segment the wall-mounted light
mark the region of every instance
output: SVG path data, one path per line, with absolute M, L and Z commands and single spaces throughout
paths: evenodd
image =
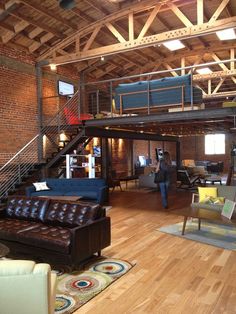
M 59 141 L 63 141 L 67 140 L 67 136 L 65 135 L 64 131 L 62 131 L 59 136 Z
M 52 71 L 56 71 L 57 67 L 56 64 L 50 64 L 50 68 Z
M 105 60 L 104 56 L 101 56 L 101 61 L 105 61 Z

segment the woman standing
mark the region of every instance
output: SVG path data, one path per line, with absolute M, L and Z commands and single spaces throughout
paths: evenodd
M 168 207 L 168 190 L 170 182 L 171 166 L 171 160 L 169 152 L 165 151 L 163 154 L 163 158 L 162 159 L 158 161 L 156 171 L 157 172 L 160 170 L 164 172 L 164 181 L 159 183 L 161 193 L 162 203 L 163 208 L 167 209 Z

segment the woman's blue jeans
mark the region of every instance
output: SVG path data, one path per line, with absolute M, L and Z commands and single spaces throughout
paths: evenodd
M 165 208 L 169 207 L 168 206 L 168 192 L 169 182 L 167 181 L 163 182 L 160 182 L 159 185 L 161 193 L 162 205 Z

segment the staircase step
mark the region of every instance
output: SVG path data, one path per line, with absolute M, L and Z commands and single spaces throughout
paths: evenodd
M 16 193 L 17 191 L 17 189 L 10 189 L 8 192 L 9 195 L 12 195 Z

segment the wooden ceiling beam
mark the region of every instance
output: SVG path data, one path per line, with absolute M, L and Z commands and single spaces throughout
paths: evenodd
M 148 10 L 155 6 L 156 6 L 156 0 L 142 0 L 142 2 L 131 5 L 120 10 L 105 17 L 101 20 L 94 22 L 90 17 L 86 16 L 86 20 L 90 20 L 91 24 L 81 29 L 77 32 L 76 33 L 69 36 L 58 44 L 57 46 L 50 49 L 45 53 L 41 55 L 38 61 L 43 60 L 44 60 L 49 56 L 50 56 L 55 49 L 60 48 L 64 49 L 63 48 L 70 44 L 75 40 L 76 36 L 84 36 L 87 34 L 92 32 L 94 28 L 100 25 L 102 26 L 109 22 L 113 23 L 118 20 L 127 16 L 131 13 L 144 12 L 142 11 Z M 71 10 L 82 18 L 85 18 L 85 14 L 80 12 L 77 8 L 75 8 Z M 173 2 L 177 2 L 180 0 L 173 0 Z M 186 5 L 186 3 L 183 4 Z M 193 2 L 192 0 L 191 3 Z
M 212 53 L 211 56 L 212 57 L 214 61 L 218 62 L 223 61 L 214 53 Z M 220 66 L 223 71 L 228 71 L 229 70 L 227 66 L 225 64 L 221 63 L 217 64 Z
M 219 82 L 213 91 L 212 94 L 216 94 L 219 90 L 221 86 L 222 86 L 225 81 L 225 78 L 222 79 L 222 77 Z
M 120 43 L 122 43 L 126 42 L 125 38 L 121 35 L 119 31 L 110 23 L 107 23 L 105 24 L 106 26 L 110 31 L 117 39 Z
M 143 48 L 155 44 L 161 43 L 167 40 L 176 39 L 180 39 L 193 38 L 214 32 L 224 29 L 232 27 L 236 27 L 236 15 L 235 17 L 222 19 L 210 24 L 209 23 L 205 23 L 199 26 L 188 27 L 153 35 L 144 37 L 140 40 L 135 40 L 131 42 L 128 41 L 105 46 L 89 50 L 89 51 L 77 53 L 72 53 L 67 56 L 63 57 L 51 58 L 48 61 L 49 63 L 62 64 L 70 63 L 101 56 L 102 55 L 106 55 L 128 51 L 139 48 Z
M 221 2 L 219 6 L 215 12 L 212 16 L 209 21 L 209 24 L 214 23 L 218 18 L 222 12 L 226 7 L 230 0 L 225 0 L 221 1 Z
M 197 24 L 199 25 L 204 23 L 204 0 L 197 0 Z
M 7 43 L 12 39 L 19 33 L 27 27 L 30 24 L 25 21 L 21 21 L 17 23 L 14 27 L 14 32 L 10 31 L 8 31 L 3 35 L 1 36 L 2 42 L 6 44 Z
M 45 24 L 40 21 L 36 21 L 33 19 L 23 14 L 18 11 L 11 11 L 9 14 L 17 18 L 18 19 L 24 20 L 26 22 L 35 26 L 35 27 L 39 27 L 48 32 L 51 33 L 57 37 L 63 39 L 66 37 L 65 35 L 53 28 L 52 28 Z
M 101 28 L 102 27 L 98 27 L 96 28 L 95 28 L 89 39 L 86 43 L 83 49 L 83 51 L 86 51 L 90 48 L 96 37 Z
M 161 3 L 157 5 L 156 5 L 150 14 L 144 25 L 137 38 L 138 40 L 144 37 L 151 25 L 156 17 L 162 6 L 162 3 Z
M 38 12 L 41 14 L 53 19 L 57 21 L 62 24 L 63 24 L 74 30 L 78 30 L 77 29 L 76 25 L 75 25 L 62 17 L 57 15 L 53 12 L 51 12 L 48 8 L 46 9 L 42 6 L 36 3 L 37 2 L 32 2 L 32 0 L 20 0 L 18 1 Z
M 186 27 L 192 27 L 193 25 L 192 23 L 183 13 L 176 5 L 170 2 L 167 2 L 167 5 L 172 11 L 180 20 Z

